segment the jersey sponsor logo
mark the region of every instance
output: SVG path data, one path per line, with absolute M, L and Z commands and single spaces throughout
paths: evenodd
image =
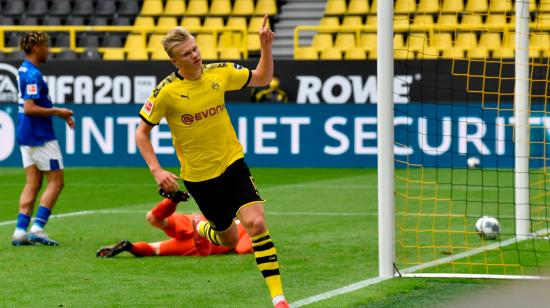
M 28 84 L 26 87 L 27 96 L 28 95 L 34 95 L 38 94 L 38 88 L 37 84 Z
M 18 74 L 17 69 L 13 66 L 9 64 L 4 63 L 0 63 L 0 103 L 15 103 L 18 101 L 17 78 Z
M 147 100 L 143 107 L 144 113 L 147 113 L 145 114 L 150 115 L 153 108 L 153 103 L 151 101 Z
M 193 114 L 185 114 L 181 116 L 181 119 L 184 125 L 190 125 L 192 124 L 196 121 L 200 121 L 209 117 L 211 117 L 223 112 L 224 108 L 225 109 L 223 104 L 221 104 L 214 107 L 211 107 L 200 112 Z

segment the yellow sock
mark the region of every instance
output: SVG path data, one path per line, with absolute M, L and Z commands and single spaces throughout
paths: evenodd
M 198 226 L 197 230 L 202 237 L 206 237 L 210 242 L 216 245 L 221 245 L 221 241 L 216 233 L 212 228 L 209 222 L 205 221 L 201 221 Z
M 283 295 L 283 290 L 281 278 L 279 270 L 279 265 L 275 248 L 268 231 L 252 237 L 252 244 L 257 265 L 265 280 L 271 296 L 272 298 Z

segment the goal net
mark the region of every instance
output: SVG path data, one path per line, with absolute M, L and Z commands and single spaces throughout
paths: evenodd
M 550 265 L 550 243 L 548 239 L 550 192 L 550 119 L 548 107 L 550 71 L 550 0 L 418 0 L 395 0 L 393 10 L 393 52 L 394 78 L 406 78 L 408 84 L 407 103 L 393 103 L 393 136 L 394 173 L 393 190 L 394 214 L 391 220 L 381 221 L 381 242 L 384 228 L 394 225 L 395 260 L 390 263 L 391 253 L 384 254 L 386 270 L 391 264 L 393 274 L 405 276 L 531 278 L 543 276 L 546 265 Z M 480 236 L 475 223 L 484 215 L 497 218 L 499 231 L 496 239 Z M 384 91 L 379 86 L 379 110 L 386 103 L 383 99 Z M 393 89 L 393 100 L 404 93 L 402 89 Z M 378 18 L 383 20 L 392 15 L 379 11 Z M 379 139 L 386 138 L 384 129 L 379 126 Z M 383 81 L 383 70 L 379 70 L 379 80 Z M 385 57 L 379 47 L 378 58 Z M 381 244 L 381 249 L 392 249 L 385 245 Z

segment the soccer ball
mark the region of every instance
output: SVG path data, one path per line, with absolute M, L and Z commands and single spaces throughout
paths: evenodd
M 467 159 L 467 164 L 468 168 L 479 168 L 481 163 L 479 158 L 477 157 L 471 157 Z
M 476 230 L 478 234 L 479 234 L 481 238 L 486 239 L 492 240 L 497 238 L 499 234 L 500 230 L 499 222 L 496 218 L 488 216 L 484 216 L 480 218 L 479 218 L 476 223 Z

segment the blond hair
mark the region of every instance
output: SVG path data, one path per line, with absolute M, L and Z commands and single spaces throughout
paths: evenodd
M 39 46 L 48 45 L 49 40 L 49 36 L 46 32 L 38 31 L 33 31 L 27 33 L 19 39 L 19 48 L 25 52 L 25 54 L 29 54 L 32 52 L 32 48 L 35 46 Z
M 182 43 L 187 41 L 191 36 L 188 30 L 182 27 L 176 27 L 168 32 L 164 38 L 163 37 L 162 44 L 164 49 L 171 59 L 173 56 L 173 49 L 178 45 Z

